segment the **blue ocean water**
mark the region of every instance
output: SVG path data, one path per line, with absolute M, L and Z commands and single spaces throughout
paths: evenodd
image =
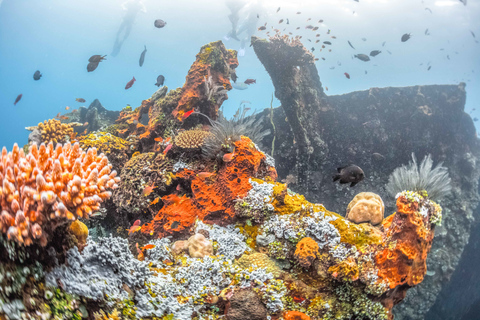
M 145 12 L 138 12 L 129 36 L 117 56 L 112 57 L 111 53 L 117 31 L 126 12 L 122 7 L 129 1 L 117 0 L 0 0 L 0 144 L 10 149 L 14 142 L 25 145 L 29 132 L 23 128 L 53 117 L 59 112 L 66 113 L 67 105 L 73 110 L 98 98 L 107 109 L 120 110 L 128 104 L 137 107 L 158 88 L 154 85 L 159 74 L 163 74 L 170 90 L 184 85 L 185 77 L 201 46 L 209 42 L 223 39 L 232 27 L 227 15 L 231 13 L 223 0 L 207 1 L 180 0 L 176 1 L 143 0 Z M 328 88 L 327 94 L 339 94 L 376 87 L 466 83 L 467 97 L 466 112 L 480 119 L 480 110 L 471 111 L 480 105 L 480 43 L 480 1 L 469 0 L 466 6 L 458 0 L 431 1 L 423 0 L 314 0 L 308 1 L 259 1 L 263 12 L 259 16 L 256 28 L 267 22 L 267 30 L 255 32 L 257 36 L 265 37 L 271 26 L 283 32 L 301 36 L 306 48 L 316 47 L 314 54 L 319 58 L 317 66 L 323 86 Z M 250 101 L 252 109 L 260 110 L 269 106 L 274 89 L 269 76 L 247 43 L 245 56 L 238 57 L 240 64 L 236 71 L 240 81 L 249 78 L 258 80 L 246 90 L 232 90 L 223 104 L 226 116 L 232 116 L 242 100 Z M 87 72 L 88 57 L 95 54 L 108 55 L 94 72 Z M 368 53 L 373 50 L 382 50 L 380 54 L 367 63 L 351 57 L 355 53 Z M 240 49 L 240 43 L 233 39 L 224 42 L 227 48 Z M 144 66 L 140 67 L 138 61 L 145 44 L 147 49 Z M 164 19 L 167 24 L 162 30 L 154 27 L 155 19 Z M 134 76 L 137 80 L 131 89 L 125 91 L 125 84 Z M 33 81 L 33 74 L 38 69 L 44 76 L 38 81 Z M 309 24 L 320 25 L 316 33 L 304 28 Z M 406 43 L 399 40 L 404 33 L 411 33 L 412 37 Z M 332 45 L 320 52 L 322 41 L 331 41 Z M 18 94 L 24 94 L 21 100 L 15 107 L 13 103 Z M 247 19 L 245 10 L 240 13 L 240 21 Z M 86 98 L 85 104 L 76 102 L 75 98 Z M 315 44 L 317 32 L 321 34 L 320 43 Z M 351 42 L 356 50 L 351 49 L 347 41 Z M 351 79 L 345 77 L 344 72 L 350 73 Z M 280 103 L 275 99 L 274 107 Z

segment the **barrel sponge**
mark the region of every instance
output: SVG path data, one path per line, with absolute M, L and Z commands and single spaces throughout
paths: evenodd
M 296 244 L 296 250 L 294 255 L 297 260 L 302 267 L 308 268 L 316 258 L 319 254 L 319 247 L 317 243 L 311 237 L 306 237 Z
M 353 200 L 349 204 L 346 213 L 346 218 L 351 221 L 358 224 L 361 223 L 368 222 L 373 225 L 377 225 L 381 223 L 384 217 L 384 204 L 380 196 L 374 193 L 370 192 L 363 192 L 356 195 Z

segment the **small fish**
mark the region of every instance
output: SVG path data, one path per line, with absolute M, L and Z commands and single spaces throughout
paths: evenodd
M 132 80 L 131 80 L 126 84 L 125 88 L 126 90 L 132 87 L 135 81 L 136 81 L 135 77 L 133 77 Z
M 354 55 L 354 57 L 359 59 L 360 60 L 365 62 L 370 61 L 370 59 L 368 55 L 364 54 L 358 54 Z
M 316 61 L 317 61 L 320 59 L 318 58 L 313 59 Z
M 65 109 L 66 110 L 68 111 L 70 108 L 69 106 L 66 106 Z
M 431 68 L 431 67 L 430 65 L 427 69 L 428 72 Z
M 320 34 L 316 34 L 316 37 L 320 37 Z
M 311 20 L 311 18 L 309 18 L 306 20 L 307 22 Z
M 331 70 L 335 69 L 335 66 L 333 66 L 328 69 L 332 69 Z
M 161 137 L 156 137 L 158 138 L 154 138 L 154 141 L 158 142 L 162 142 L 163 140 L 163 138 Z
M 81 98 L 77 98 L 75 99 L 77 102 L 84 103 L 87 101 L 85 99 Z
M 37 81 L 38 80 L 42 77 L 42 75 L 38 69 L 34 74 L 33 77 L 33 79 Z
M 447 59 L 450 60 L 449 54 L 448 56 L 447 54 Z
M 67 120 L 70 118 L 66 116 L 60 116 L 59 119 L 62 120 Z
M 287 17 L 286 21 L 287 19 L 286 24 L 289 24 L 289 19 Z
M 257 29 L 260 31 L 266 30 L 266 26 L 261 26 Z
M 322 43 L 329 45 L 331 45 L 331 42 L 327 41 L 325 41 Z
M 228 153 L 223 155 L 223 161 L 226 162 L 230 162 L 232 161 L 234 156 L 234 152 L 230 153 Z
M 328 87 L 325 87 L 326 91 L 328 91 Z
M 317 27 L 315 27 L 311 30 L 314 31 L 315 31 L 319 29 L 318 25 Z
M 144 50 L 141 54 L 139 61 L 139 66 L 141 67 L 143 66 L 146 52 L 147 52 L 146 45 L 144 45 Z
M 151 203 L 150 201 L 150 205 L 154 205 L 158 203 L 160 199 L 160 197 L 155 198 Z
M 201 172 L 197 174 L 197 178 L 198 177 L 201 179 L 206 179 L 211 177 L 215 175 L 214 173 L 208 172 Z
M 321 19 L 317 22 L 319 23 L 323 23 L 324 21 L 325 20 Z
M 85 127 L 89 125 L 89 124 L 90 123 L 86 122 L 82 125 Z
M 349 40 L 347 41 L 351 48 L 354 49 L 356 49 L 354 47 Z
M 366 75 L 368 73 L 366 69 L 365 72 Z
M 471 34 L 472 34 L 473 38 L 477 38 L 476 37 L 474 32 L 470 30 Z
M 248 85 L 249 85 L 253 83 L 257 84 L 256 83 L 256 79 L 247 79 L 243 82 Z
M 475 116 L 473 119 L 474 122 L 477 122 L 478 120 L 477 116 L 476 118 Z
M 336 36 L 331 36 L 332 39 L 336 39 Z
M 182 121 L 189 117 L 195 110 L 193 109 L 189 111 L 184 113 L 182 117 Z
M 129 234 L 133 233 L 140 230 L 141 228 L 140 223 L 141 225 L 141 220 L 136 220 L 132 226 L 128 229 L 126 230 L 129 231 Z
M 278 7 L 277 11 L 276 9 L 276 13 L 278 13 L 280 11 L 281 7 Z
M 428 29 L 429 30 L 428 28 L 427 28 L 424 33 L 425 35 L 429 35 Z
M 425 10 L 429 11 L 432 15 L 432 10 L 429 8 L 425 8 Z
M 20 101 L 23 95 L 24 94 L 19 94 L 16 98 L 14 104 L 15 105 Z
M 296 12 L 296 14 L 301 14 L 300 10 L 299 12 Z
M 103 55 L 92 55 L 89 59 L 88 61 L 91 63 L 98 63 L 104 60 L 106 60 L 106 55 L 102 56 Z
M 152 249 L 156 247 L 154 244 L 148 244 L 144 246 L 140 249 L 144 250 L 147 250 Z
M 401 40 L 401 42 L 405 42 L 411 38 L 411 34 L 409 33 L 404 33 L 406 34 L 402 35 Z
M 332 30 L 328 29 L 327 34 L 330 34 L 331 31 Z
M 312 25 L 308 25 L 304 28 L 308 29 L 312 29 L 315 27 Z
M 285 20 L 282 19 L 280 19 L 278 23 L 280 24 Z
M 365 175 L 364 174 L 363 170 L 359 167 L 355 165 L 352 165 L 354 164 L 346 166 L 337 168 L 337 174 L 333 176 L 333 181 L 341 180 L 340 181 L 341 184 L 351 183 L 350 186 L 351 187 L 355 186 L 358 183 L 363 180 Z
M 311 51 L 314 52 L 315 50 L 314 46 L 313 48 L 312 46 Z
M 163 20 L 162 19 L 158 19 L 154 21 L 154 26 L 157 28 L 161 28 L 165 27 L 167 23 Z
M 466 6 L 467 4 L 467 0 L 458 0 Z
M 90 72 L 94 71 L 98 66 L 99 64 L 99 62 L 90 62 L 87 66 L 87 71 Z
M 378 50 L 374 50 L 370 52 L 370 56 L 373 57 L 374 57 L 381 53 L 382 52 Z
M 382 47 L 384 47 L 386 43 L 386 42 L 385 40 L 382 44 Z
M 316 40 L 315 43 L 319 43 L 320 41 L 321 40 Z
M 153 191 L 156 187 L 157 188 L 153 183 L 151 186 L 146 186 L 143 191 L 142 194 L 146 197 L 150 195 Z
M 392 54 L 389 50 L 385 50 L 391 55 Z
M 163 155 L 166 155 L 171 148 L 172 148 L 173 144 L 169 143 L 171 144 L 168 144 L 168 145 L 163 152 Z
M 159 75 L 157 78 L 157 82 L 154 84 L 158 87 L 163 86 L 165 79 L 166 78 L 162 75 Z
M 349 78 L 350 80 L 350 75 L 346 72 L 344 74 L 348 80 Z

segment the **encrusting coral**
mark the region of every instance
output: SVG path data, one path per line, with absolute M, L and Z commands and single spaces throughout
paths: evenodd
M 69 220 L 74 220 L 79 217 L 86 218 L 100 208 L 100 204 L 111 196 L 109 189 L 115 189 L 119 180 L 115 171 L 111 172 L 107 157 L 103 154 L 97 155 L 96 149 L 92 148 L 85 152 L 80 148 L 78 142 L 73 145 L 69 143 L 62 145 L 58 143 L 55 149 L 52 142 L 47 145 L 43 144 L 38 148 L 36 144 L 31 145 L 27 155 L 15 144 L 11 153 L 3 148 L 0 160 L 0 180 L 2 184 L 0 190 L 1 202 L 0 231 L 7 234 L 8 238 L 22 244 L 29 245 L 36 241 L 45 246 L 48 240 L 47 236 L 60 224 Z
M 40 130 L 42 142 L 47 143 L 51 142 L 56 143 L 63 143 L 71 140 L 74 136 L 74 124 L 68 124 L 62 123 L 58 120 L 54 119 L 50 119 L 38 124 L 38 129 Z
M 377 225 L 381 223 L 384 217 L 384 204 L 380 196 L 374 193 L 370 192 L 364 192 L 357 194 L 347 207 L 346 216 L 347 219 L 358 224 L 361 223 L 368 222 L 373 225 Z

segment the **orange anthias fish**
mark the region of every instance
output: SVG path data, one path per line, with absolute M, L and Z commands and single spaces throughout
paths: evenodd
M 230 153 L 224 154 L 223 159 L 224 162 L 228 162 L 232 161 L 234 156 L 234 152 Z
M 125 230 L 127 230 L 129 235 L 140 230 L 141 228 L 140 224 L 141 222 L 140 220 L 136 220 L 132 226 L 128 229 Z
M 163 152 L 164 155 L 166 155 L 170 149 L 171 149 L 173 145 L 171 144 L 169 144 L 165 149 Z
M 193 109 L 189 111 L 184 113 L 182 117 L 182 121 L 189 117 L 195 110 Z
M 82 125 L 85 126 L 83 127 L 88 126 L 89 123 L 87 122 L 86 122 Z
M 160 199 L 160 197 L 155 198 L 151 203 L 150 201 L 150 205 L 153 205 L 158 203 Z
M 212 177 L 214 174 L 215 173 L 205 172 L 201 172 L 197 174 L 198 177 L 202 179 L 204 179 Z
M 143 191 L 143 195 L 146 196 L 150 195 L 156 187 L 153 183 L 151 186 L 146 186 Z
M 54 117 L 56 118 L 60 118 L 61 114 L 60 112 Z
M 163 140 L 163 138 L 162 137 L 158 137 L 153 140 L 157 142 L 162 142 Z
M 156 246 L 152 244 L 148 244 L 146 245 L 140 249 L 144 250 L 147 250 L 155 248 Z
M 62 120 L 66 120 L 70 118 L 66 116 L 65 116 L 60 116 L 59 119 Z
M 70 108 L 71 107 L 67 106 L 66 105 L 65 110 L 69 110 Z

